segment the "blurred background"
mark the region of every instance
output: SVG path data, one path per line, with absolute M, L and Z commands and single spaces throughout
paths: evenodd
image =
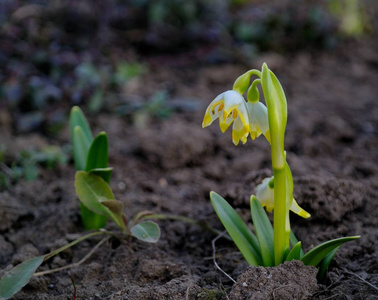
M 70 107 L 78 104 L 89 117 L 102 113 L 123 117 L 128 125 L 143 129 L 151 123 L 172 117 L 175 113 L 196 111 L 215 96 L 216 92 L 210 91 L 213 83 L 223 83 L 221 77 L 230 72 L 230 66 L 240 66 L 240 69 L 259 68 L 263 60 L 267 61 L 270 67 L 278 69 L 284 60 L 300 53 L 307 53 L 314 56 L 330 52 L 343 53 L 344 49 L 358 48 L 360 42 L 374 40 L 374 29 L 377 24 L 376 1 L 339 0 L 319 1 L 185 0 L 139 0 L 119 1 L 83 0 L 79 1 L 43 0 L 28 1 L 16 0 L 0 0 L 0 156 L 1 168 L 0 189 L 5 189 L 19 178 L 32 179 L 37 177 L 39 168 L 52 168 L 57 164 L 66 164 L 70 159 L 69 137 L 66 132 Z M 205 90 L 199 83 L 203 72 L 211 73 L 214 66 L 225 66 L 224 70 L 218 69 Z M 33 138 L 21 143 L 15 151 L 7 142 L 14 137 L 33 134 Z M 38 145 L 39 138 L 34 135 L 44 136 L 44 144 L 35 150 L 31 145 Z M 225 84 L 231 85 L 228 75 Z

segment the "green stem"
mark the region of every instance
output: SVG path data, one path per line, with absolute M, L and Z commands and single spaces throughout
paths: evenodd
M 256 69 L 253 69 L 249 71 L 249 72 L 251 76 L 254 75 L 260 78 L 262 77 L 262 75 L 261 71 L 260 71 Z
M 106 234 L 112 235 L 112 234 L 106 231 L 96 231 L 81 237 L 68 244 L 61 247 L 56 250 L 55 250 L 44 256 L 44 261 L 45 261 L 56 255 L 65 250 L 87 239 L 91 237 L 99 235 Z
M 286 180 L 285 169 L 284 168 L 280 169 L 273 169 L 274 177 L 274 248 L 275 264 L 278 265 L 283 261 L 285 249 L 289 246 L 286 240 Z
M 187 223 L 195 225 L 199 227 L 207 230 L 214 234 L 219 235 L 220 233 L 219 231 L 215 229 L 210 226 L 205 222 L 196 220 L 188 217 L 178 215 L 166 214 L 159 214 L 153 213 L 155 214 L 144 215 L 139 218 L 142 219 L 151 219 L 170 220 L 181 221 Z M 226 234 L 225 238 L 229 240 L 233 240 L 228 236 Z

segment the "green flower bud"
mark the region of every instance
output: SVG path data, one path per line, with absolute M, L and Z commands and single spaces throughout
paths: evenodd
M 257 102 L 259 101 L 260 95 L 259 91 L 257 87 L 258 84 L 261 84 L 261 79 L 255 79 L 252 84 L 248 90 L 247 95 L 247 100 L 252 103 Z
M 243 95 L 247 90 L 250 83 L 250 79 L 252 75 L 252 70 L 250 70 L 237 78 L 234 83 L 233 88 L 233 89 Z

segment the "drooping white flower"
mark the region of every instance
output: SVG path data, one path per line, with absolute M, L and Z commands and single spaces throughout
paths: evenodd
M 270 183 L 273 178 L 274 177 L 270 177 L 264 179 L 261 184 L 258 185 L 256 189 L 256 197 L 260 202 L 263 207 L 265 207 L 268 212 L 271 212 L 274 208 L 274 189 Z M 309 218 L 311 215 L 300 207 L 294 198 L 293 199 L 292 204 L 290 208 L 291 211 L 304 218 Z
M 270 143 L 270 132 L 269 127 L 267 107 L 262 103 L 259 101 L 255 101 L 257 102 L 249 102 L 246 104 L 248 112 L 249 118 L 249 132 L 252 139 L 253 140 L 262 134 L 265 136 L 269 143 Z
M 237 146 L 240 140 L 244 144 L 246 143 L 249 132 L 249 118 L 246 103 L 242 95 L 236 91 L 232 90 L 229 90 L 217 96 L 210 104 L 207 108 L 203 121 L 202 126 L 203 128 L 208 126 L 212 124 L 215 119 L 219 118 L 219 123 L 221 131 L 225 132 L 233 122 L 232 136 L 233 142 Z

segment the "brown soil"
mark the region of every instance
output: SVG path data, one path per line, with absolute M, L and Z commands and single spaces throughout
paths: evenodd
M 295 179 L 295 198 L 313 217 L 306 221 L 292 215 L 292 226 L 306 250 L 323 241 L 342 236 L 361 235 L 361 239 L 342 246 L 331 265 L 326 278 L 321 282 L 317 292 L 310 287 L 311 299 L 378 299 L 376 287 L 378 283 L 378 237 L 377 222 L 378 142 L 377 136 L 378 120 L 377 92 L 378 54 L 375 50 L 378 45 L 377 40 L 352 44 L 336 51 L 320 54 L 297 53 L 286 57 L 267 55 L 249 63 L 249 67 L 260 67 L 262 61 L 275 62 L 271 67 L 283 84 L 288 100 L 289 114 L 286 142 L 287 155 Z M 262 139 L 237 147 L 233 146 L 229 132 L 222 135 L 215 124 L 208 129 L 200 128 L 205 106 L 219 93 L 230 88 L 234 79 L 248 68 L 244 66 L 224 65 L 216 66 L 169 68 L 162 67 L 144 78 L 149 87 L 140 84 L 141 94 L 156 90 L 161 82 L 169 82 L 175 92 L 173 101 L 191 101 L 201 108 L 193 112 L 177 113 L 167 120 L 153 121 L 146 130 L 137 130 L 128 119 L 99 113 L 89 121 L 95 125 L 95 132 L 106 130 L 110 139 L 110 164 L 114 169 L 111 185 L 117 198 L 124 203 L 127 217 L 146 209 L 160 212 L 177 214 L 208 221 L 210 225 L 223 230 L 209 202 L 209 193 L 212 189 L 224 196 L 249 221 L 248 199 L 261 179 L 270 175 L 269 147 Z M 120 244 L 114 241 L 104 245 L 84 264 L 73 269 L 33 279 L 14 299 L 73 299 L 72 277 L 76 285 L 78 299 L 224 299 L 230 294 L 230 299 L 246 299 L 244 294 L 237 294 L 238 286 L 216 269 L 212 261 L 212 234 L 200 228 L 180 222 L 160 221 L 162 236 L 158 244 L 146 244 L 133 240 L 126 244 Z M 0 267 L 5 270 L 30 257 L 46 253 L 63 245 L 82 233 L 78 205 L 73 186 L 74 166 L 70 165 L 43 172 L 41 179 L 30 182 L 22 181 L 0 194 Z M 217 243 L 217 261 L 224 270 L 235 279 L 249 268 L 231 241 L 220 239 Z M 79 261 L 97 242 L 94 238 L 64 252 L 42 266 L 41 271 Z M 15 149 L 17 142 L 4 122 L 1 130 L 8 149 Z M 41 141 L 63 145 L 70 140 L 66 129 L 57 139 Z M 302 298 L 284 295 L 274 299 L 301 299 L 308 294 L 302 293 Z M 260 273 L 262 269 L 248 269 L 248 272 Z M 30 135 L 18 138 L 30 140 Z M 281 291 L 289 294 L 290 288 Z
M 239 276 L 237 281 L 234 285 L 230 294 L 230 299 L 248 299 L 252 300 L 283 299 L 307 299 L 318 290 L 318 286 L 316 278 L 317 270 L 315 267 L 309 266 L 304 266 L 302 262 L 298 261 L 292 261 L 290 262 L 286 262 L 277 267 L 249 267 L 246 272 Z

